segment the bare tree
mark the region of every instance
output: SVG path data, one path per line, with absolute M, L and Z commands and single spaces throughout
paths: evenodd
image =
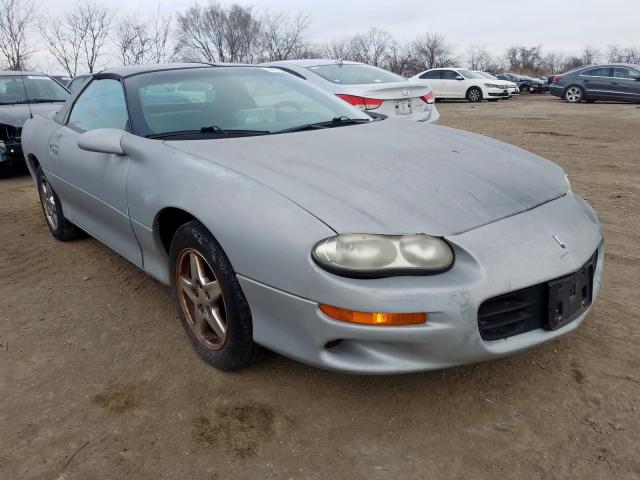
M 543 63 L 545 70 L 549 73 L 559 73 L 564 70 L 565 65 L 567 60 L 565 56 L 561 53 L 557 52 L 548 52 L 543 58 Z
M 640 48 L 626 47 L 626 48 L 615 45 L 610 45 L 607 50 L 607 56 L 608 62 L 613 63 L 640 63 Z
M 97 4 L 87 3 L 78 3 L 74 11 L 71 12 L 70 17 L 72 25 L 82 33 L 82 51 L 84 55 L 84 61 L 89 73 L 93 73 L 98 59 L 106 41 L 113 22 L 113 13 L 108 9 Z
M 121 19 L 116 27 L 113 42 L 121 63 L 125 65 L 156 63 L 166 62 L 170 58 L 169 49 L 169 37 L 171 26 L 171 17 L 161 17 L 158 9 L 153 19 L 141 20 L 136 17 L 126 17 Z
M 434 33 L 425 33 L 423 36 L 419 37 L 412 42 L 410 47 L 415 70 L 435 68 L 453 65 L 458 62 L 458 58 L 454 54 L 454 48 L 446 39 L 442 34 Z
M 491 55 L 484 46 L 473 45 L 467 50 L 466 57 L 466 61 L 468 66 L 471 70 L 492 71 L 492 70 L 496 63 Z
M 388 48 L 385 55 L 384 66 L 387 69 L 395 73 L 408 77 L 416 73 L 411 69 L 412 65 L 411 52 L 406 46 L 402 45 L 395 41 L 393 41 Z
M 513 46 L 508 48 L 505 54 L 505 60 L 507 65 L 510 70 L 520 73 L 539 73 L 542 69 L 542 54 L 540 46 L 531 47 L 519 46 Z
M 588 46 L 583 49 L 582 56 L 582 60 L 585 65 L 590 65 L 594 64 L 598 62 L 601 55 L 599 50 L 592 46 Z
M 210 62 L 252 62 L 260 49 L 258 40 L 261 34 L 261 23 L 254 15 L 251 8 L 235 4 L 225 8 L 214 2 L 203 7 L 196 5 L 192 6 L 183 14 L 177 16 L 179 53 L 182 58 L 193 59 L 199 57 Z
M 333 39 L 323 42 L 319 47 L 322 56 L 333 59 L 340 60 L 351 60 L 353 57 L 351 39 L 345 38 L 340 39 Z
M 275 61 L 284 60 L 295 57 L 300 57 L 306 47 L 304 35 L 309 26 L 309 17 L 305 14 L 300 14 L 293 16 L 285 14 L 273 14 L 266 12 L 263 17 L 262 22 L 262 30 L 261 41 L 262 45 L 265 50 L 264 54 L 267 61 Z
M 34 19 L 34 12 L 35 8 L 32 0 L 0 0 L 0 53 L 6 63 L 7 68 L 14 71 L 26 69 L 26 63 L 29 56 L 33 51 L 29 46 L 27 42 L 27 33 Z
M 351 56 L 353 60 L 376 66 L 381 66 L 393 41 L 393 37 L 388 32 L 372 26 L 367 32 L 354 35 L 350 41 L 350 47 Z

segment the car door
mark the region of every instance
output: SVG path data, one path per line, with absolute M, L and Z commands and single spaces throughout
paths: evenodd
M 443 84 L 441 80 L 441 70 L 432 70 L 423 73 L 419 75 L 419 79 L 425 81 L 434 93 L 435 98 L 445 98 L 445 90 Z
M 612 96 L 611 88 L 611 84 L 613 76 L 613 68 L 605 66 L 589 69 L 579 74 L 580 82 L 585 92 L 587 98 L 591 100 L 598 99 L 608 99 Z
M 90 152 L 78 148 L 78 139 L 83 132 L 101 128 L 127 129 L 128 117 L 124 93 L 120 81 L 116 79 L 95 77 L 75 101 L 65 122 L 52 136 L 49 145 L 58 182 L 58 193 L 62 201 L 65 214 L 71 221 L 137 265 L 142 266 L 142 255 L 130 224 L 127 205 L 126 182 L 130 160 L 127 156 Z
M 466 94 L 466 82 L 464 79 L 460 80 L 462 77 L 458 72 L 451 70 L 441 70 L 441 80 L 445 94 L 446 98 L 464 98 Z
M 630 68 L 624 67 L 614 67 L 614 77 L 611 82 L 611 91 L 616 93 L 617 99 L 624 101 L 631 101 L 636 102 L 640 101 L 640 72 Z

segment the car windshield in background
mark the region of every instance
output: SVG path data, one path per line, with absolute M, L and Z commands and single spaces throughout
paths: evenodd
M 482 79 L 487 78 L 482 75 L 478 73 L 474 72 L 470 70 L 458 70 L 459 73 L 467 79 Z
M 34 103 L 57 102 L 64 102 L 69 95 L 66 89 L 49 77 L 42 75 L 2 75 L 0 78 L 0 104 L 15 104 Z
M 498 80 L 498 78 L 493 75 L 490 74 L 486 72 L 477 72 L 477 73 L 485 78 L 489 79 Z
M 368 65 L 362 64 L 328 64 L 308 67 L 308 69 L 325 79 L 333 83 L 351 85 L 360 84 L 402 82 L 407 80 L 405 78 L 382 69 Z
M 155 72 L 129 77 L 125 82 L 133 131 L 138 135 L 160 138 L 180 137 L 203 138 L 219 135 L 243 135 L 277 133 L 284 130 L 312 128 L 324 128 L 327 121 L 330 126 L 372 121 L 371 117 L 341 100 L 314 87 L 307 82 L 278 69 L 253 67 L 216 67 L 212 68 L 195 68 Z

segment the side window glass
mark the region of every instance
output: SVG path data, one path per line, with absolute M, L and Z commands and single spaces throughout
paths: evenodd
M 93 81 L 80 95 L 72 108 L 68 123 L 69 126 L 83 131 L 104 128 L 126 129 L 128 118 L 125 99 L 122 87 L 119 81 L 111 79 L 102 79 Z
M 588 76 L 605 77 L 609 77 L 610 75 L 610 68 L 606 67 L 602 67 L 600 68 L 596 68 L 588 70 L 587 71 L 582 74 Z
M 614 70 L 614 74 L 615 78 L 632 79 L 638 77 L 638 73 L 631 70 L 627 68 L 617 67 Z
M 443 70 L 442 73 L 442 77 L 440 78 L 447 80 L 455 80 L 459 75 L 458 73 L 450 70 Z
M 430 71 L 425 73 L 420 76 L 421 79 L 439 79 L 441 71 L 437 70 L 433 71 Z

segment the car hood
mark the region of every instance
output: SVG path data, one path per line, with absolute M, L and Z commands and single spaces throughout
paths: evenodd
M 251 178 L 278 192 L 308 211 L 338 232 L 399 234 L 422 233 L 441 236 L 459 233 L 530 209 L 564 195 L 567 189 L 563 171 L 559 166 L 525 151 L 483 136 L 445 127 L 389 119 L 368 124 L 276 135 L 210 140 L 166 142 L 169 146 L 214 162 Z
M 21 128 L 24 124 L 32 115 L 45 114 L 59 110 L 64 103 L 58 102 L 54 102 L 53 103 L 19 104 L 0 105 L 0 124 L 4 124 L 19 128 Z

